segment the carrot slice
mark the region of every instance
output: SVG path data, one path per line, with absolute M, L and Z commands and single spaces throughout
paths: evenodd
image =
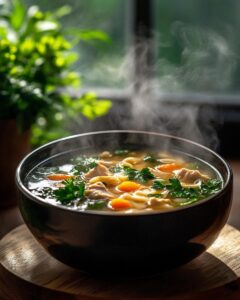
M 170 163 L 168 164 L 164 164 L 159 166 L 158 169 L 163 172 L 170 172 L 168 173 L 175 171 L 173 170 L 177 170 L 183 167 L 183 165 L 181 164 L 174 163 Z
M 118 198 L 111 200 L 109 203 L 112 209 L 117 210 L 126 210 L 132 207 L 132 205 L 130 201 L 124 199 Z
M 63 174 L 50 174 L 46 177 L 50 180 L 56 181 L 69 179 L 74 177 L 73 175 Z
M 132 181 L 125 181 L 123 182 L 117 186 L 118 189 L 125 192 L 130 192 L 135 191 L 140 188 L 141 185 Z

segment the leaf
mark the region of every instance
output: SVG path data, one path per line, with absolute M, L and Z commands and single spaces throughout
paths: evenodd
M 10 16 L 10 22 L 13 28 L 17 31 L 21 28 L 22 25 L 26 14 L 26 11 L 24 6 L 21 0 L 12 0 L 12 10 Z
M 65 5 L 61 7 L 56 10 L 53 14 L 53 16 L 57 18 L 61 18 L 65 16 L 70 14 L 72 11 L 72 10 L 71 6 L 67 5 Z
M 113 173 L 119 173 L 123 171 L 123 168 L 121 166 L 115 165 L 117 166 L 110 167 L 109 170 Z
M 107 201 L 105 200 L 106 201 L 102 200 L 96 200 L 98 201 L 94 200 L 96 201 L 89 201 L 87 205 L 87 208 L 85 209 L 92 210 L 100 210 L 106 207 L 107 205 Z
M 80 104 L 79 109 L 84 116 L 91 120 L 96 119 L 94 118 L 99 117 L 105 115 L 108 111 L 111 108 L 112 104 L 110 100 L 99 100 L 96 98 L 96 94 L 91 92 L 85 94 L 79 99 L 75 100 L 77 101 L 78 100 Z
M 79 56 L 80 55 L 76 52 L 69 52 L 65 57 L 66 62 L 68 65 L 72 65 L 74 62 L 78 60 Z M 75 76 L 79 77 L 79 76 L 76 72 L 69 72 L 69 74 L 73 74 L 74 73 L 75 75 Z
M 166 186 L 159 180 L 155 180 L 152 186 L 153 189 L 160 190 L 164 188 Z
M 108 112 L 112 105 L 112 102 L 109 100 L 97 100 L 94 104 L 93 108 L 95 117 L 99 117 L 104 115 Z
M 68 34 L 68 35 L 77 37 L 80 40 L 91 42 L 94 40 L 96 41 L 107 42 L 111 42 L 111 40 L 109 36 L 104 32 L 99 30 L 85 29 L 69 28 L 65 30 L 64 29 L 64 33 Z
M 140 171 L 126 166 L 125 165 L 123 169 L 125 173 L 128 176 L 129 180 L 135 180 L 144 183 L 149 180 L 153 179 L 156 177 L 150 172 L 149 168 L 144 168 L 141 170 Z
M 83 155 L 83 156 L 78 157 L 72 161 L 76 164 L 73 168 L 72 171 L 73 171 L 75 175 L 80 175 L 81 173 L 85 173 L 89 171 L 91 169 L 96 167 L 98 163 L 98 160 L 96 158 L 92 157 L 87 157 Z
M 77 180 L 73 178 L 72 179 L 68 179 L 63 181 L 64 187 L 62 187 L 58 189 L 53 191 L 53 194 L 56 198 L 59 201 L 63 204 L 68 204 L 72 202 L 72 200 L 79 199 L 80 199 L 84 196 L 85 188 L 85 183 L 82 181 Z
M 150 155 L 146 155 L 143 160 L 146 162 L 153 163 L 158 163 L 158 161 L 154 156 Z
M 81 30 L 83 31 L 79 32 L 79 36 L 81 40 L 89 41 L 96 40 L 104 42 L 110 42 L 110 38 L 109 37 L 105 32 L 98 30 Z
M 38 21 L 35 26 L 37 31 L 41 32 L 48 31 L 55 31 L 59 28 L 59 24 L 57 22 L 49 21 Z
M 168 187 L 168 188 L 177 190 L 182 189 L 182 188 L 181 184 L 179 180 L 174 178 L 170 178 L 169 180 L 170 184 Z
M 149 197 L 161 198 L 164 196 L 161 194 L 155 194 L 154 193 L 146 195 Z
M 107 113 L 111 106 L 110 100 L 99 100 L 94 93 L 88 93 L 77 99 L 68 94 L 68 90 L 63 88 L 68 88 L 80 86 L 80 78 L 79 73 L 73 72 L 71 67 L 78 57 L 78 53 L 70 50 L 74 47 L 73 43 L 68 41 L 59 21 L 57 19 L 71 12 L 70 6 L 64 6 L 58 9 L 55 13 L 49 12 L 42 12 L 39 7 L 34 5 L 26 9 L 24 6 L 25 0 L 0 0 L 0 62 L 0 89 L 1 107 L 0 114 L 1 118 L 15 118 L 21 130 L 32 129 L 32 141 L 36 145 L 67 135 L 67 124 L 72 120 L 78 123 L 83 120 L 82 116 L 86 117 L 90 120 Z M 83 40 L 87 40 L 91 38 L 97 41 L 108 39 L 106 34 L 97 30 L 79 30 L 78 28 L 74 31 L 79 33 Z M 62 116 L 61 121 L 57 120 L 55 116 L 60 114 Z M 44 119 L 44 124 L 39 125 L 38 121 Z

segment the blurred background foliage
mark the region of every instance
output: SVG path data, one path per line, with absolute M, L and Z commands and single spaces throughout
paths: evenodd
M 131 1 L 125 0 L 50 0 L 21 0 L 28 5 L 38 5 L 44 11 L 54 11 L 60 7 L 68 4 L 72 9 L 71 13 L 62 17 L 61 22 L 64 28 L 81 28 L 82 31 L 92 29 L 96 29 L 108 34 L 99 36 L 94 30 L 90 36 L 93 35 L 99 39 L 88 39 L 88 42 L 76 44 L 74 48 L 79 54 L 80 58 L 73 67 L 78 70 L 86 87 L 123 88 L 127 83 L 127 78 L 119 76 L 119 69 L 122 64 L 124 56 L 126 52 L 130 22 L 129 17 L 129 5 Z M 99 40 L 104 41 L 100 43 Z
M 109 37 L 102 31 L 62 27 L 61 18 L 71 13 L 71 6 L 60 6 L 55 10 L 43 12 L 38 6 L 25 6 L 21 0 L 0 1 L 0 92 L 1 102 L 0 119 L 16 119 L 20 131 L 32 129 L 32 145 L 39 145 L 48 141 L 69 134 L 66 130 L 68 121 L 73 119 L 81 126 L 82 116 L 91 120 L 107 113 L 112 103 L 108 100 L 98 100 L 95 94 L 91 92 L 79 96 L 74 99 L 66 89 L 79 87 L 81 82 L 79 73 L 72 70 L 72 66 L 78 59 L 78 53 L 72 49 L 80 42 L 110 42 Z
M 82 119 L 76 111 L 90 119 L 105 114 L 111 106 L 108 101 L 99 102 L 93 93 L 79 97 L 79 101 L 72 102 L 70 95 L 73 87 L 113 90 L 124 91 L 134 82 L 129 71 L 133 67 L 131 61 L 125 61 L 132 39 L 134 13 L 132 0 L 20 0 L 0 0 L 1 17 L 0 21 L 1 53 L 1 81 L 2 99 L 13 94 L 22 100 L 12 97 L 14 103 L 20 106 L 16 108 L 26 113 L 17 119 L 23 128 L 29 127 L 26 121 L 32 124 L 37 117 L 37 126 L 32 126 L 34 134 L 33 143 L 39 144 L 67 133 L 62 125 L 65 114 L 74 118 L 76 122 L 81 124 Z M 238 13 L 240 6 L 239 0 L 153 0 L 152 16 L 154 47 L 154 86 L 158 91 L 185 95 L 187 91 L 201 94 L 239 94 L 240 68 L 239 54 L 240 46 L 238 35 L 240 24 Z M 29 114 L 25 102 L 34 103 Z M 6 74 L 10 74 L 11 81 L 7 83 Z M 4 84 L 11 87 L 11 90 L 2 88 Z M 52 109 L 47 109 L 49 102 L 53 103 Z M 60 98 L 58 90 L 63 91 Z M 80 96 L 79 90 L 74 94 Z M 13 113 L 12 108 L 7 111 Z
M 240 25 L 238 14 L 240 10 L 240 0 L 152 0 L 152 16 L 155 60 L 154 69 L 158 89 L 167 92 L 181 92 L 192 91 L 212 93 L 238 93 L 240 77 L 240 63 L 239 58 L 240 44 L 238 36 Z M 50 0 L 23 0 L 27 5 L 36 4 L 43 10 L 54 10 L 63 5 L 69 5 L 73 8 L 71 14 L 65 15 L 61 20 L 64 27 L 96 28 L 105 31 L 111 38 L 111 42 L 97 43 L 96 47 L 91 47 L 92 43 L 78 44 L 75 48 L 82 58 L 74 65 L 76 69 L 80 70 L 86 87 L 122 88 L 128 87 L 132 79 L 128 71 L 131 65 L 123 63 L 132 40 L 132 28 L 134 15 L 133 0 Z

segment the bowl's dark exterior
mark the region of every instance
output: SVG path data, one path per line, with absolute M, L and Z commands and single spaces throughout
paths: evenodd
M 97 273 L 138 273 L 154 272 L 186 263 L 199 255 L 209 247 L 214 241 L 227 220 L 231 204 L 232 186 L 232 173 L 223 160 L 213 153 L 214 159 L 210 160 L 221 173 L 225 182 L 225 186 L 221 192 L 208 199 L 187 207 L 167 212 L 128 215 L 120 214 L 105 214 L 89 212 L 78 212 L 47 204 L 37 199 L 22 186 L 22 182 L 31 168 L 32 160 L 42 161 L 44 155 L 40 154 L 48 151 L 43 147 L 26 158 L 19 167 L 17 177 L 17 184 L 20 192 L 19 207 L 25 222 L 34 236 L 52 256 L 66 264 L 82 270 Z M 211 150 L 203 147 L 202 152 Z M 81 139 L 81 135 L 76 138 Z

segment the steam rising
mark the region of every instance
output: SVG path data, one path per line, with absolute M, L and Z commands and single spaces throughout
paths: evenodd
M 172 28 L 172 32 L 183 49 L 181 59 L 181 67 L 176 67 L 163 59 L 160 59 L 159 64 L 159 69 L 163 71 L 160 72 L 162 76 L 160 84 L 163 90 L 165 86 L 168 88 L 172 85 L 172 90 L 179 90 L 183 89 L 200 91 L 211 92 L 211 91 L 218 92 L 226 90 L 231 85 L 233 73 L 235 69 L 236 56 L 233 50 L 234 41 L 231 41 L 231 28 L 225 27 L 227 38 L 212 30 L 204 28 L 186 26 L 183 23 L 175 22 Z
M 120 69 L 116 70 L 109 68 L 112 72 L 111 76 L 120 80 L 127 77 L 128 83 L 128 91 L 130 95 L 130 107 L 123 109 L 121 103 L 117 112 L 109 122 L 106 127 L 101 129 L 130 129 L 149 130 L 157 132 L 162 132 L 194 140 L 211 148 L 216 150 L 218 146 L 218 138 L 216 132 L 216 127 L 221 125 L 223 120 L 219 119 L 214 104 L 208 105 L 203 105 L 195 102 L 196 94 L 201 101 L 201 96 L 205 93 L 209 94 L 213 93 L 217 94 L 230 88 L 233 76 L 236 57 L 231 40 L 231 35 L 228 33 L 228 40 L 223 36 L 211 30 L 189 27 L 177 21 L 172 27 L 172 33 L 177 39 L 183 50 L 181 56 L 180 63 L 176 66 L 165 59 L 161 58 L 156 62 L 149 62 L 150 49 L 153 44 L 153 40 L 142 41 L 136 46 L 128 49 L 127 54 Z M 165 50 L 170 46 L 164 42 L 159 35 L 157 45 L 161 49 L 166 48 Z M 96 130 L 100 128 L 93 128 L 85 127 L 83 131 Z
M 127 120 L 124 124 L 126 129 L 130 126 L 133 128 L 163 132 L 183 137 L 197 141 L 216 150 L 218 143 L 218 138 L 216 132 L 216 127 L 221 125 L 222 121 L 218 116 L 213 102 L 208 105 L 200 105 L 194 102 L 196 93 L 201 94 L 214 92 L 218 93 L 230 87 L 234 70 L 234 64 L 236 60 L 236 56 L 232 49 L 232 45 L 222 36 L 211 30 L 189 27 L 177 21 L 172 28 L 172 32 L 177 38 L 183 49 L 181 57 L 181 63 L 178 67 L 170 63 L 165 59 L 160 59 L 156 64 L 148 66 L 146 63 L 149 52 L 149 45 L 152 41 L 143 42 L 137 46 L 138 49 L 132 49 L 124 64 L 124 69 L 130 69 L 131 61 L 134 61 L 134 54 L 139 67 L 132 66 L 131 72 L 135 74 L 136 81 L 130 85 L 132 90 L 131 105 L 131 112 L 132 120 Z M 176 95 L 182 95 L 180 103 L 171 101 L 171 94 L 177 98 Z M 166 47 L 169 46 L 161 42 L 161 37 L 158 37 L 158 47 Z M 160 76 L 152 76 L 159 70 Z M 191 104 L 185 104 L 190 100 Z

